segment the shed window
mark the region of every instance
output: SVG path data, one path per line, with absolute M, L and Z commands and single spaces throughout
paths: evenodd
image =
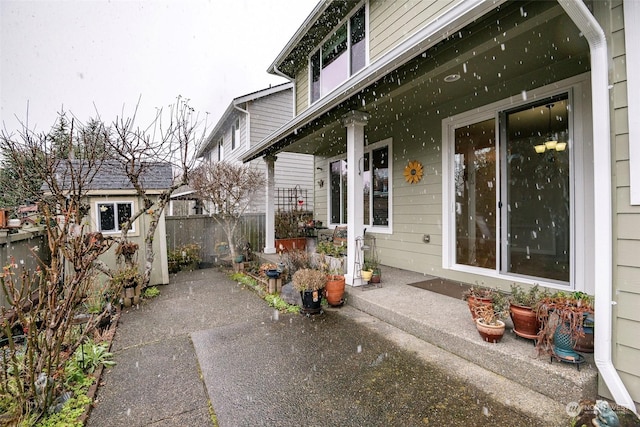
M 97 206 L 99 231 L 104 232 L 120 232 L 125 222 L 131 218 L 133 209 L 133 202 L 114 202 L 112 203 L 98 203 Z M 133 231 L 133 224 L 130 230 Z

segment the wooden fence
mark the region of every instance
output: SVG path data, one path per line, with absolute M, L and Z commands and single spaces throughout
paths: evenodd
M 33 229 L 19 231 L 13 233 L 7 230 L 0 230 L 0 259 L 1 267 L 5 267 L 11 263 L 15 265 L 18 271 L 24 268 L 30 271 L 35 271 L 38 266 L 42 263 L 47 266 L 50 261 L 50 255 L 45 233 L 42 229 L 32 228 Z M 4 292 L 0 291 L 0 305 L 7 307 L 6 300 Z
M 217 258 L 220 254 L 220 247 L 227 242 L 227 238 L 222 228 L 213 217 L 206 215 L 193 215 L 189 216 L 166 216 L 167 248 L 169 252 L 183 245 L 197 243 L 201 249 L 201 257 L 204 263 L 215 263 Z M 249 243 L 252 251 L 257 252 L 262 251 L 265 245 L 265 214 L 245 214 L 241 220 L 238 232 L 239 239 Z

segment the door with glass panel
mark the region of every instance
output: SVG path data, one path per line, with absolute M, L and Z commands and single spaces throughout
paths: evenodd
M 570 282 L 571 240 L 571 172 L 569 106 L 568 93 L 514 109 L 498 113 L 498 126 L 494 118 L 455 128 L 454 158 L 455 226 L 455 264 L 498 270 L 503 273 L 540 278 L 561 282 Z M 499 138 L 494 137 L 498 128 Z

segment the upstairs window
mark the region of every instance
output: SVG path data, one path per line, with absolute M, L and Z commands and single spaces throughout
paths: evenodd
M 366 63 L 366 30 L 365 7 L 364 5 L 341 25 L 325 40 L 317 51 L 311 55 L 310 60 L 311 86 L 310 84 L 311 102 L 317 101 L 351 76 L 365 67 Z
M 239 119 L 236 119 L 232 125 L 231 130 L 231 148 L 233 151 L 236 147 L 236 142 L 238 138 L 239 140 Z
M 218 161 L 222 161 L 223 159 L 223 138 L 221 138 L 218 140 L 217 151 L 217 159 Z

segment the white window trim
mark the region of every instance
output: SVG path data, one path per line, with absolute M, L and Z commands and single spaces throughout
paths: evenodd
M 640 69 L 640 51 L 631 47 L 640 45 L 640 28 L 636 25 L 640 18 L 640 2 L 634 1 L 623 1 L 624 27 L 626 51 L 626 56 L 625 60 L 626 64 L 628 121 L 629 157 L 630 185 L 630 205 L 640 205 L 640 103 L 636 96 L 631 96 L 640 92 L 640 78 L 637 74 L 636 70 Z
M 595 288 L 592 277 L 585 273 L 589 270 L 588 266 L 594 263 L 593 234 L 588 231 L 593 229 L 593 209 L 585 208 L 594 204 L 592 189 L 593 173 L 587 166 L 592 163 L 592 132 L 587 128 L 591 120 L 591 105 L 590 92 L 588 88 L 590 75 L 588 73 L 561 81 L 549 86 L 529 91 L 523 96 L 504 99 L 473 110 L 442 119 L 442 168 L 443 172 L 442 185 L 442 213 L 443 227 L 442 250 L 442 268 L 491 278 L 508 280 L 529 284 L 539 284 L 545 287 L 561 289 L 574 289 L 592 293 Z M 502 272 L 498 269 L 488 269 L 455 263 L 455 223 L 453 216 L 455 209 L 454 185 L 452 173 L 455 128 L 493 118 L 496 122 L 496 145 L 500 140 L 499 113 L 519 106 L 533 103 L 538 99 L 549 97 L 568 92 L 573 110 L 569 121 L 571 139 L 569 145 L 572 157 L 571 184 L 571 213 L 572 217 L 571 240 L 570 281 L 567 285 L 554 281 Z M 496 188 L 501 188 L 500 162 L 496 161 Z M 496 240 L 496 254 L 502 253 L 501 242 Z M 580 145 L 572 141 L 583 141 Z M 496 203 L 500 202 L 500 197 L 496 197 Z
M 363 154 L 370 153 L 374 150 L 382 147 L 387 146 L 389 163 L 389 174 L 388 203 L 389 225 L 385 226 L 375 225 L 371 225 L 373 221 L 373 210 L 370 210 L 369 220 L 369 224 L 365 224 L 366 232 L 382 234 L 393 234 L 393 181 L 393 138 L 388 138 L 374 143 L 369 144 L 364 147 Z M 328 183 L 326 192 L 327 202 L 327 218 L 328 228 L 332 229 L 338 226 L 346 226 L 346 224 L 340 223 L 331 223 L 331 176 L 330 163 L 340 160 L 346 160 L 346 153 L 344 154 L 335 156 L 327 159 L 326 163 L 327 169 L 325 180 Z M 360 159 L 360 167 L 362 167 L 362 163 L 364 159 Z
M 107 231 L 101 230 L 101 219 L 100 215 L 101 213 L 99 207 L 101 205 L 109 204 L 113 204 L 114 208 L 119 204 L 129 204 L 131 208 L 132 217 L 135 213 L 135 202 L 130 200 L 112 200 L 98 200 L 95 202 L 96 222 L 96 230 L 106 235 L 110 235 L 117 234 L 121 233 L 120 224 L 116 223 L 116 230 L 111 231 Z M 136 224 L 137 220 L 134 220 L 128 233 L 136 234 Z M 118 210 L 115 208 L 114 212 Z
M 346 81 L 359 74 L 369 66 L 370 62 L 370 34 L 369 11 L 369 0 L 359 2 L 353 9 L 351 13 L 341 20 L 338 24 L 334 26 L 332 30 L 323 40 L 319 42 L 315 49 L 311 51 L 307 58 L 307 77 L 308 85 L 307 92 L 309 105 L 312 105 L 332 93 Z M 365 66 L 361 69 L 354 73 L 349 75 L 345 80 L 337 85 L 326 94 L 321 94 L 317 100 L 312 101 L 312 76 L 311 57 L 320 50 L 323 44 L 334 34 L 334 30 L 349 21 L 351 18 L 364 4 L 365 10 Z M 350 28 L 347 29 L 348 39 L 350 41 Z M 351 46 L 348 46 L 350 52 Z

